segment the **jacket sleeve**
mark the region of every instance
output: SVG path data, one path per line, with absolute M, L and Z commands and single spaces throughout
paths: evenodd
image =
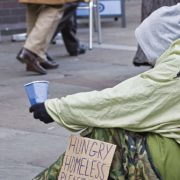
M 139 132 L 146 131 L 152 131 L 164 128 L 170 123 L 176 120 L 179 115 L 177 109 L 180 108 L 180 93 L 179 89 L 180 83 L 179 79 L 175 78 L 179 70 L 180 64 L 179 55 L 174 55 L 171 50 L 168 55 L 167 51 L 156 67 L 139 75 L 124 81 L 112 88 L 108 88 L 101 91 L 94 91 L 74 94 L 58 99 L 50 99 L 45 102 L 46 109 L 49 115 L 58 123 L 62 126 L 73 131 L 78 131 L 88 127 L 93 127 L 110 128 L 117 127 Z M 176 114 L 176 116 L 172 116 L 172 114 Z

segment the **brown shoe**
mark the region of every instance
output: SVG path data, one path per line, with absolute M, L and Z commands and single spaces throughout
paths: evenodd
M 58 64 L 54 61 L 52 62 L 48 60 L 46 61 L 40 63 L 40 64 L 43 68 L 48 69 L 53 69 L 58 68 L 59 64 Z
M 17 55 L 16 58 L 18 60 L 22 63 L 25 63 L 26 61 L 24 58 L 24 53 L 23 52 L 24 48 L 22 48 Z
M 39 61 L 41 61 L 41 58 L 39 56 L 32 52 L 24 48 L 22 48 L 19 53 L 18 52 L 17 58 L 20 62 L 28 64 L 27 65 L 26 70 L 29 71 L 37 72 L 37 73 L 41 74 L 45 74 L 47 73 L 45 69 L 41 66 Z
M 33 64 L 34 63 L 27 63 L 26 67 L 26 71 L 39 72 L 37 73 L 43 74 L 47 74 L 46 70 L 42 67 L 41 67 L 40 63 L 38 66 Z M 38 63 L 39 63 L 39 62 L 38 61 Z

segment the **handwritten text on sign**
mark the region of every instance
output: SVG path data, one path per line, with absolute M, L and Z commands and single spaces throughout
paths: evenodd
M 64 159 L 63 164 L 58 180 L 95 180 L 93 179 L 100 180 L 107 180 L 108 178 L 109 171 L 114 153 L 115 151 L 116 145 L 115 145 L 101 141 L 82 137 L 76 136 L 70 136 L 68 147 L 67 147 Z

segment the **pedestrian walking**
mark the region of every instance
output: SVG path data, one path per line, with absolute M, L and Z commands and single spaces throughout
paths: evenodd
M 76 34 L 77 32 L 77 26 L 76 11 L 79 4 L 79 2 L 75 2 L 71 3 L 67 3 L 66 5 L 66 8 L 64 12 L 64 14 L 59 24 L 53 37 L 53 39 L 54 39 L 56 35 L 60 32 L 61 32 L 62 36 L 66 49 L 70 56 L 76 56 L 80 54 L 84 54 L 86 52 L 87 46 L 83 44 L 80 43 L 78 38 Z
M 63 15 L 65 9 L 64 4 L 67 2 L 75 1 L 73 0 L 68 0 L 64 1 L 58 0 L 19 0 L 20 3 L 22 3 L 26 4 L 27 8 L 27 38 L 23 47 L 19 52 L 17 56 L 17 58 L 20 62 L 25 63 L 26 63 L 26 70 L 28 71 L 32 71 L 36 72 L 40 74 L 45 74 L 47 73 L 46 69 L 53 69 L 58 67 L 58 64 L 56 62 L 52 62 L 48 60 L 47 56 L 47 52 L 50 42 L 59 22 Z

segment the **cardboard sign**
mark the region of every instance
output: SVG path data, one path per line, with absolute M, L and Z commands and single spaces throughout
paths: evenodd
M 109 171 L 114 154 L 116 146 L 116 145 L 97 140 L 82 137 L 78 136 L 70 136 L 69 141 L 68 147 L 67 147 L 63 163 L 63 165 L 60 172 L 58 180 L 106 180 L 108 179 Z

